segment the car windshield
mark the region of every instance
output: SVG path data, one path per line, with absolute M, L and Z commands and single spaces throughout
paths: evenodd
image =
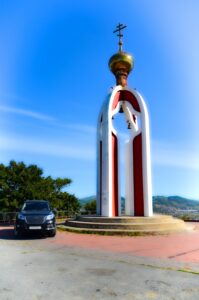
M 27 202 L 23 205 L 22 210 L 25 211 L 31 211 L 35 210 L 33 211 L 49 210 L 49 206 L 47 202 Z

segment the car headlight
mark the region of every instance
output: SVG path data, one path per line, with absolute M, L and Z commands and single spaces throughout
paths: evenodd
M 23 220 L 25 220 L 25 216 L 21 213 L 18 214 L 18 219 Z
M 52 220 L 54 218 L 54 214 L 52 213 L 51 215 L 50 213 L 47 217 L 46 215 L 46 220 Z

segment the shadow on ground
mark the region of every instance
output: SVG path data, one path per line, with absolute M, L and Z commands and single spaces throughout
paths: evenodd
M 9 228 L 7 227 L 2 227 L 4 226 L 0 227 L 0 240 L 29 240 L 40 239 L 44 239 L 47 237 L 38 233 L 26 234 L 23 235 L 19 237 L 16 237 L 14 234 L 14 227 L 10 226 Z

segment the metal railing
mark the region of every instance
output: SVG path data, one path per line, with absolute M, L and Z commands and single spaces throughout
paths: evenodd
M 0 225 L 13 225 L 15 221 L 17 213 L 18 212 L 0 212 Z M 66 219 L 71 218 L 77 216 L 75 215 L 77 214 L 72 211 L 56 211 L 56 223 L 60 223 L 58 224 L 65 222 Z
M 7 224 L 9 225 L 14 223 L 16 216 L 17 213 L 15 212 L 0 212 L 0 224 Z

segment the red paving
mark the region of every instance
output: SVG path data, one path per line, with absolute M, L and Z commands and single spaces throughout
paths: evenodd
M 195 223 L 196 228 L 193 232 L 174 234 L 163 236 L 128 237 L 128 236 L 120 237 L 122 236 L 104 236 L 92 234 L 80 234 L 68 232 L 59 232 L 54 239 L 44 239 L 45 243 L 47 243 L 69 247 L 77 247 L 87 249 L 93 249 L 119 253 L 126 253 L 135 256 L 162 258 L 186 262 L 190 262 L 199 263 L 199 223 Z M 14 239 L 12 228 L 0 227 L 0 239 Z
M 196 228 L 193 232 L 185 233 L 174 234 L 163 236 L 130 237 L 126 236 L 122 237 L 118 236 L 103 236 L 91 234 L 81 234 L 66 232 L 60 232 L 53 241 L 53 243 L 64 245 L 71 247 L 80 247 L 89 249 L 93 249 L 106 251 L 120 253 L 126 253 L 131 254 L 135 256 L 162 258 L 172 259 L 184 262 L 190 262 L 199 263 L 199 223 L 195 223 Z

